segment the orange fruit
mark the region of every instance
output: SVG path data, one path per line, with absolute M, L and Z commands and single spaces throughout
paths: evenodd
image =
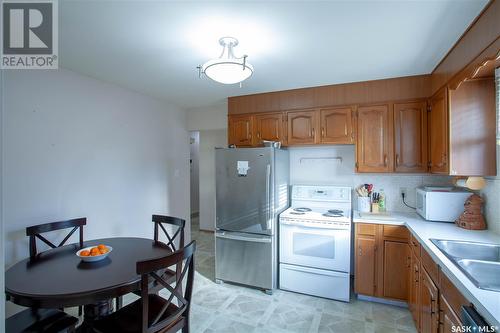
M 95 256 L 100 255 L 100 252 L 98 248 L 97 247 L 93 247 L 95 248 L 92 248 L 90 252 L 91 256 Z
M 96 247 L 98 247 L 98 249 L 102 251 L 103 250 L 107 250 L 107 247 L 105 245 L 101 244 L 100 244 Z
M 105 248 L 100 249 L 102 248 L 99 249 L 101 254 L 104 254 L 108 252 L 109 251 Z
M 81 256 L 88 256 L 90 255 L 90 251 L 86 250 L 82 251 L 80 253 Z

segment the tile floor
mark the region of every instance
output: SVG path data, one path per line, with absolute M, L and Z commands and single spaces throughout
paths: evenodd
M 191 315 L 191 332 L 196 333 L 281 333 L 289 332 L 310 333 L 354 332 L 359 333 L 367 332 L 374 333 L 416 332 L 410 312 L 405 308 L 380 304 L 352 299 L 350 303 L 336 301 L 279 290 L 274 291 L 273 295 L 266 295 L 262 291 L 224 283 L 219 285 L 214 282 L 215 274 L 215 262 L 214 235 L 210 232 L 200 231 L 198 223 L 194 220 L 192 226 L 192 238 L 197 241 L 197 249 L 195 255 L 195 264 L 196 268 Z M 138 298 L 132 294 L 124 296 L 124 305 Z M 76 315 L 76 308 L 68 309 L 71 314 Z
M 211 333 L 215 332 L 226 333 L 266 333 L 295 332 L 306 333 L 318 332 L 322 333 L 337 332 L 416 332 L 410 313 L 407 309 L 398 307 L 362 301 L 354 299 L 349 303 L 340 302 L 299 294 L 277 290 L 271 295 L 267 295 L 258 290 L 227 284 L 219 285 L 213 282 L 215 277 L 214 256 L 214 244 L 213 233 L 200 231 L 196 220 L 192 222 L 192 238 L 197 241 L 197 251 L 195 255 L 196 274 L 193 298 L 191 323 L 193 332 Z

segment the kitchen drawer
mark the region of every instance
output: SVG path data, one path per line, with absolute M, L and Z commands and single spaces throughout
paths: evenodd
M 393 238 L 400 239 L 404 241 L 408 241 L 409 234 L 408 230 L 405 226 L 391 225 L 384 225 L 383 228 L 383 234 L 384 238 Z
M 429 275 L 435 284 L 437 285 L 439 281 L 439 270 L 438 266 L 434 261 L 432 258 L 424 248 L 421 248 L 421 262 L 426 271 Z
M 421 250 L 419 241 L 410 233 L 409 243 L 410 247 L 415 255 L 416 257 L 420 259 L 420 254 Z
M 356 232 L 358 235 L 362 235 L 375 236 L 376 234 L 377 224 L 357 223 L 356 226 Z

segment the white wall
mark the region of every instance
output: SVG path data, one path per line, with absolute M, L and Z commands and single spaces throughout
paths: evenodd
M 2 142 L 4 153 L 3 190 L 6 194 L 3 201 L 6 239 L 5 257 L 8 266 L 28 256 L 28 241 L 24 233 L 25 226 L 83 216 L 89 219 L 84 233 L 86 239 L 119 236 L 153 237 L 151 215 L 155 213 L 173 215 L 189 220 L 189 135 L 186 129 L 186 116 L 183 110 L 146 96 L 65 70 L 49 71 L 5 71 L 4 76 L 4 136 Z M 189 240 L 190 231 L 188 222 L 186 233 Z
M 216 106 L 210 106 L 206 107 L 194 108 L 186 110 L 187 114 L 187 126 L 188 130 L 194 131 L 203 130 L 208 130 L 223 129 L 227 128 L 227 103 Z
M 191 214 L 195 213 L 199 213 L 199 135 L 199 131 L 191 131 L 190 134 L 190 158 L 191 162 L 190 167 L 190 200 Z
M 415 205 L 415 191 L 416 187 L 426 184 L 450 184 L 451 177 L 403 174 L 399 175 L 393 174 L 355 174 L 354 169 L 355 158 L 354 151 L 354 146 L 350 145 L 344 146 L 330 146 L 295 148 L 289 148 L 290 154 L 290 174 L 291 184 L 326 184 L 350 186 L 354 188 L 365 183 L 373 183 L 376 191 L 383 189 L 387 197 L 387 209 L 391 211 L 415 211 L 403 205 L 400 197 L 400 188 L 405 187 L 407 190 L 407 203 L 413 206 Z M 353 207 L 357 209 L 357 201 L 355 196 L 353 196 Z M 341 161 L 327 158 L 339 157 L 343 160 Z
M 205 230 L 215 230 L 215 199 L 216 195 L 215 188 L 215 147 L 225 147 L 227 144 L 227 131 L 223 129 L 221 130 L 212 130 L 200 131 L 200 149 L 199 154 L 200 168 L 200 218 L 200 229 Z

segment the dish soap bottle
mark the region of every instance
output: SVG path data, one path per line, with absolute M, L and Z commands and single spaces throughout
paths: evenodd
M 381 212 L 385 212 L 386 210 L 386 197 L 385 193 L 383 189 L 380 189 L 379 196 L 379 202 L 378 200 L 379 210 Z

